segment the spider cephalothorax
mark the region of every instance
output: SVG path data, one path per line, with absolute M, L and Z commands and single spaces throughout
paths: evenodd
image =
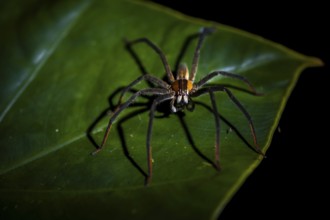
M 189 80 L 189 72 L 188 68 L 186 64 L 181 64 L 178 69 L 177 73 L 177 77 L 175 81 L 171 84 L 171 88 L 175 93 L 175 95 L 171 103 L 171 110 L 173 113 L 178 112 L 176 111 L 181 110 L 185 107 L 189 110 L 192 111 L 194 106 L 192 100 L 190 99 L 190 95 L 193 91 L 193 81 Z
M 202 43 L 206 35 L 212 33 L 214 29 L 208 28 L 202 28 L 200 32 L 198 42 L 195 51 L 190 74 L 187 65 L 182 64 L 177 68 L 176 78 L 174 78 L 172 71 L 163 52 L 156 45 L 146 38 L 137 39 L 127 43 L 130 45 L 141 42 L 143 42 L 150 46 L 160 57 L 164 66 L 168 81 L 164 81 L 154 76 L 147 74 L 141 76 L 135 80 L 124 89 L 123 90 L 119 99 L 118 105 L 111 117 L 101 145 L 93 154 L 95 154 L 101 150 L 104 146 L 108 137 L 112 125 L 120 113 L 136 100 L 136 98 L 140 96 L 155 96 L 151 106 L 150 111 L 146 145 L 147 149 L 148 171 L 146 182 L 147 184 L 151 181 L 152 173 L 152 162 L 151 139 L 152 128 L 154 116 L 157 105 L 169 100 L 171 112 L 174 113 L 186 109 L 190 111 L 194 110 L 194 103 L 192 98 L 205 94 L 209 94 L 210 96 L 216 128 L 215 159 L 214 166 L 220 171 L 220 158 L 219 154 L 220 150 L 220 120 L 218 112 L 214 93 L 221 91 L 226 93 L 233 102 L 245 116 L 249 123 L 255 147 L 260 154 L 262 153 L 258 145 L 255 130 L 251 118 L 249 114 L 231 92 L 229 89 L 224 86 L 219 84 L 215 85 L 206 85 L 209 80 L 220 75 L 237 79 L 247 84 L 253 94 L 257 94 L 256 91 L 250 82 L 243 76 L 223 71 L 214 71 L 205 76 L 196 83 L 194 82 L 197 71 L 199 56 Z M 154 85 L 154 87 L 140 90 L 133 94 L 126 102 L 122 103 L 122 100 L 126 92 L 131 91 L 132 87 L 142 81 L 142 79 Z

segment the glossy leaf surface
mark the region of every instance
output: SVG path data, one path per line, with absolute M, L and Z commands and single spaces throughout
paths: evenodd
M 123 112 L 114 126 L 105 149 L 94 157 L 89 155 L 95 148 L 93 142 L 101 142 L 108 119 L 105 113 L 109 110 L 108 97 L 112 103 L 117 103 L 119 89 L 127 85 L 143 73 L 132 53 L 125 46 L 124 39 L 147 37 L 163 49 L 173 70 L 185 42 L 203 26 L 212 26 L 216 28 L 215 33 L 207 37 L 202 48 L 197 80 L 214 70 L 224 70 L 240 74 L 248 78 L 263 96 L 254 96 L 246 92 L 246 86 L 236 80 L 220 77 L 211 81 L 227 85 L 251 115 L 262 151 L 266 152 L 286 102 L 302 70 L 307 67 L 321 65 L 319 60 L 301 55 L 275 43 L 230 27 L 186 17 L 175 12 L 166 10 L 158 6 L 126 1 L 80 1 L 75 3 L 32 0 L 1 3 L 1 28 L 7 31 L 1 35 L 0 130 L 1 163 L 0 168 L 0 192 L 1 216 L 7 218 L 43 218 L 56 219 L 60 218 L 99 219 L 103 218 L 120 219 L 130 218 L 141 219 L 168 219 L 172 217 L 195 219 L 216 218 L 237 189 L 263 158 L 252 150 L 253 142 L 247 120 L 225 94 L 217 94 L 218 107 L 221 117 L 221 160 L 222 170 L 219 174 L 207 161 L 214 159 L 215 124 L 207 94 L 196 99 L 196 109 L 179 117 L 173 114 L 163 118 L 159 111 L 154 122 L 152 140 L 154 167 L 154 177 L 150 186 L 145 188 L 143 172 L 147 170 L 145 142 L 148 120 L 148 106 L 150 99 L 140 97 L 136 105 Z M 162 78 L 164 74 L 164 68 L 157 54 L 143 43 L 132 48 L 147 72 Z M 190 66 L 196 39 L 192 39 L 181 60 Z M 136 89 L 147 87 L 147 83 L 141 83 Z M 86 137 L 89 130 L 91 138 Z

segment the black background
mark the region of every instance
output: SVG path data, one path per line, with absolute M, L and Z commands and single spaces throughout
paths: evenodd
M 229 203 L 221 215 L 219 219 L 260 219 L 297 217 L 307 217 L 315 219 L 327 216 L 326 211 L 328 195 L 326 184 L 326 179 L 329 172 L 325 169 L 329 156 L 325 153 L 329 147 L 328 138 L 328 109 L 326 105 L 328 101 L 329 69 L 327 65 L 330 61 L 329 56 L 330 49 L 329 44 L 330 36 L 327 32 L 330 26 L 330 17 L 326 6 L 317 1 L 302 2 L 291 5 L 287 2 L 278 2 L 274 3 L 267 1 L 255 5 L 250 2 L 243 4 L 239 2 L 213 1 L 175 1 L 155 0 L 155 2 L 162 4 L 188 15 L 214 21 L 248 31 L 284 45 L 289 48 L 306 55 L 318 57 L 325 63 L 325 67 L 311 68 L 304 70 L 294 90 L 289 99 L 280 121 L 279 126 L 281 131 L 275 132 L 272 143 L 267 153 L 267 157 L 249 178 Z

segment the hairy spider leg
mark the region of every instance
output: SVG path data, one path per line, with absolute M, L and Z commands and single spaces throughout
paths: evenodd
M 150 46 L 160 57 L 164 66 L 169 82 L 171 82 L 171 83 L 175 81 L 174 77 L 165 55 L 164 54 L 161 49 L 147 38 L 141 38 L 128 42 L 128 45 L 131 45 L 136 43 L 143 42 Z
M 238 100 L 232 93 L 230 90 L 223 86 L 219 85 L 215 86 L 212 86 L 204 88 L 202 88 L 193 95 L 195 97 L 197 97 L 206 93 L 221 91 L 226 93 L 231 100 L 238 108 L 244 115 L 248 121 L 250 129 L 253 139 L 255 147 L 255 150 L 260 154 L 264 156 L 264 155 L 259 146 L 257 139 L 255 130 L 251 116 L 249 114 L 243 106 Z
M 172 93 L 163 95 L 158 97 L 154 100 L 150 110 L 149 118 L 149 122 L 148 127 L 146 144 L 147 150 L 147 155 L 148 171 L 148 175 L 145 183 L 146 183 L 147 186 L 151 181 L 152 177 L 152 167 L 153 169 L 152 162 L 152 156 L 151 137 L 153 125 L 153 122 L 155 110 L 157 105 L 167 100 L 173 99 L 175 95 L 175 94 L 173 91 Z
M 119 106 L 122 102 L 122 100 L 126 92 L 128 92 L 131 88 L 139 83 L 144 80 L 151 83 L 156 86 L 159 86 L 160 88 L 169 89 L 171 86 L 169 84 L 162 80 L 154 76 L 147 74 L 146 74 L 139 77 L 131 83 L 124 89 L 123 89 L 119 98 L 118 105 Z
M 200 32 L 198 32 L 196 33 L 191 35 L 187 37 L 187 38 L 183 44 L 180 50 L 178 50 L 179 52 L 178 57 L 177 55 L 175 66 L 175 70 L 178 70 L 179 67 L 182 62 L 181 62 L 186 53 L 188 48 L 191 43 L 191 41 L 200 36 Z
M 139 83 L 143 80 L 145 80 L 152 83 L 153 84 L 165 89 L 167 89 L 171 86 L 162 80 L 158 79 L 158 78 L 148 74 L 147 74 L 139 77 L 130 84 L 124 89 L 122 91 L 118 101 L 117 106 L 114 111 L 113 113 L 114 115 L 117 111 L 118 113 L 118 109 L 121 108 L 122 100 L 125 94 L 135 85 Z M 112 122 L 110 126 L 107 127 L 106 135 L 103 140 L 100 148 L 97 149 L 97 150 L 92 153 L 93 155 L 100 151 L 103 147 L 108 137 L 109 131 L 110 133 Z M 141 95 L 143 95 L 142 93 Z
M 230 90 L 225 87 L 223 87 L 222 90 L 224 90 L 227 94 L 231 100 L 232 100 L 245 116 L 247 119 L 248 120 L 250 129 L 253 139 L 256 151 L 260 154 L 264 156 L 264 155 L 261 150 L 257 141 L 256 133 L 255 130 L 252 119 L 250 115 L 243 106 L 233 94 Z
M 221 75 L 228 77 L 237 79 L 244 82 L 249 88 L 254 95 L 260 95 L 260 94 L 256 92 L 256 90 L 252 84 L 243 76 L 236 74 L 224 71 L 215 71 L 211 73 L 202 78 L 199 82 L 194 85 L 196 87 L 193 89 L 197 90 L 200 88 L 210 80 L 215 77 Z
M 132 95 L 129 99 L 129 100 L 124 103 L 118 107 L 111 117 L 108 124 L 105 135 L 99 148 L 95 150 L 92 154 L 93 155 L 94 155 L 103 149 L 104 146 L 108 138 L 112 125 L 120 113 L 125 109 L 131 104 L 133 103 L 136 98 L 142 95 L 164 95 L 168 94 L 168 90 L 160 88 L 147 88 L 149 89 L 144 89 L 137 92 Z
M 195 79 L 195 78 L 197 71 L 199 60 L 200 54 L 200 50 L 206 35 L 211 34 L 216 29 L 212 28 L 204 28 L 206 27 L 202 28 L 199 34 L 199 37 L 197 45 L 195 49 L 192 65 L 191 72 L 191 76 L 190 74 L 189 80 L 193 82 Z

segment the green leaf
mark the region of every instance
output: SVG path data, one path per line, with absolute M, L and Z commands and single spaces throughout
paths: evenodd
M 147 171 L 145 142 L 148 122 L 148 111 L 143 111 L 144 107 L 134 106 L 123 112 L 114 125 L 105 149 L 96 156 L 89 155 L 96 148 L 86 133 L 91 127 L 91 136 L 98 144 L 102 140 L 109 117 L 99 117 L 109 108 L 108 97 L 113 95 L 112 102 L 116 103 L 118 99 L 117 91 L 137 78 L 142 72 L 133 56 L 125 47 L 124 37 L 130 40 L 141 37 L 147 37 L 162 48 L 173 69 L 184 42 L 204 26 L 213 26 L 217 31 L 206 38 L 202 49 L 197 80 L 214 70 L 227 70 L 247 77 L 263 96 L 254 96 L 244 91 L 247 87 L 236 80 L 219 77 L 211 83 L 223 83 L 229 87 L 251 115 L 256 129 L 257 137 L 264 153 L 269 146 L 271 139 L 287 100 L 302 70 L 307 67 L 322 65 L 320 60 L 302 55 L 260 37 L 223 25 L 190 18 L 156 5 L 125 1 L 78 1 L 74 3 L 66 1 L 13 1 L 1 2 L 0 27 L 6 31 L 1 34 L 0 131 L 1 162 L 0 169 L 0 219 L 16 218 L 51 219 L 65 218 L 90 219 L 110 218 L 115 219 L 169 219 L 173 217 L 195 219 L 215 219 L 239 187 L 263 158 L 252 150 L 253 142 L 247 120 L 225 94 L 217 94 L 218 108 L 222 118 L 221 129 L 221 160 L 222 170 L 219 174 L 207 161 L 214 158 L 215 121 L 208 107 L 210 103 L 209 96 L 202 96 L 194 100 L 205 105 L 196 105 L 194 112 L 185 112 L 184 123 L 180 122 L 180 118 L 173 114 L 168 117 L 155 117 L 152 138 L 154 166 L 152 184 L 145 188 L 142 170 Z M 164 77 L 164 68 L 157 54 L 144 44 L 134 45 L 133 49 L 147 71 L 160 78 Z M 181 61 L 190 65 L 196 40 L 193 39 Z M 147 103 L 148 99 L 141 97 L 136 103 Z M 143 82 L 137 89 L 149 86 Z M 207 158 L 203 158 L 198 151 Z

